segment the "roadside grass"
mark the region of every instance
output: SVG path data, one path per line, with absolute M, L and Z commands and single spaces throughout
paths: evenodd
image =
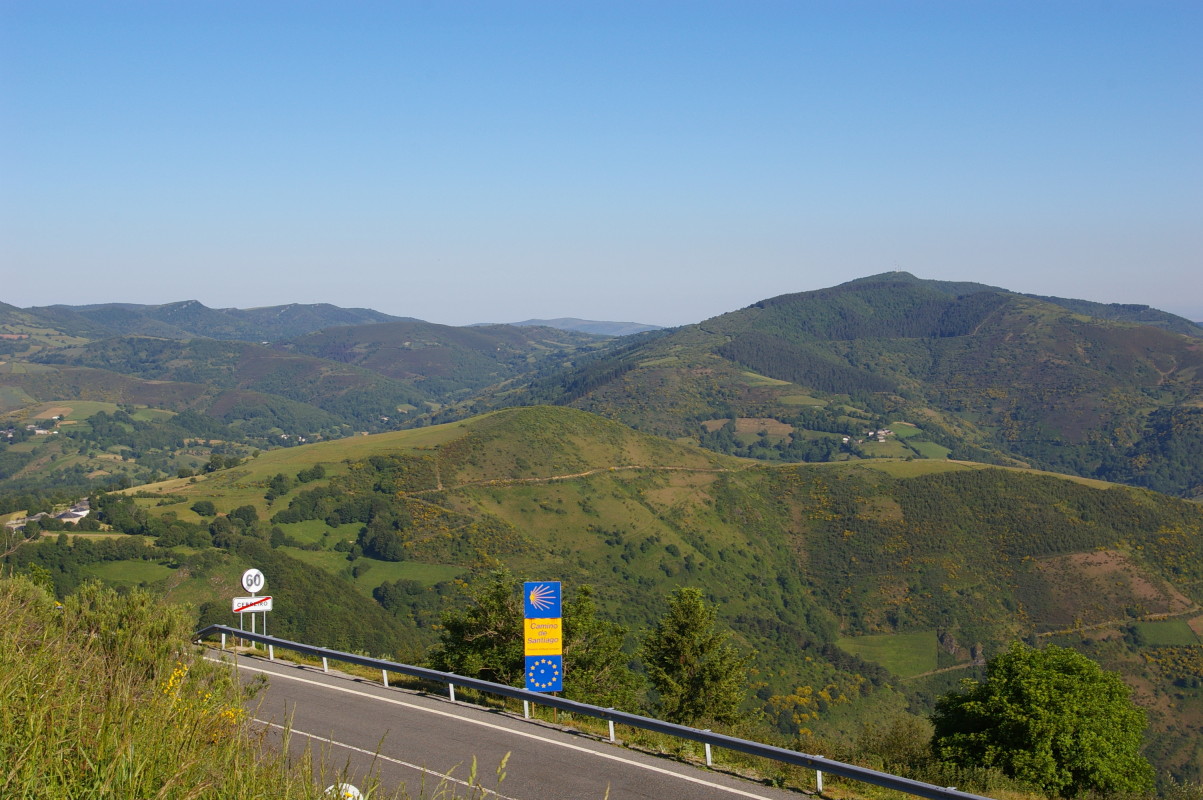
M 842 637 L 836 641 L 839 647 L 849 653 L 870 662 L 876 663 L 903 678 L 910 677 L 937 669 L 937 642 L 935 629 L 920 632 L 849 637 Z
M 188 798 L 192 800 L 319 800 L 329 797 L 324 788 L 349 779 L 308 747 L 299 753 L 287 746 L 291 731 L 283 731 L 284 746 L 275 746 L 252 720 L 259 683 L 244 687 L 228 666 L 200 658 L 201 649 L 189 645 L 190 621 L 180 607 L 160 604 L 139 589 L 122 595 L 97 583 L 86 584 L 58 605 L 46 591 L 25 577 L 0 578 L 0 717 L 0 793 L 7 798 Z M 443 781 L 408 790 L 385 791 L 373 775 L 352 778 L 367 800 L 482 800 L 487 794 L 473 768 L 466 787 Z
M 808 754 L 882 770 L 941 786 L 957 786 L 967 791 L 986 792 L 998 800 L 1035 800 L 1041 796 L 993 770 L 978 768 L 960 768 L 936 762 L 907 765 L 888 762 L 864 742 L 848 745 L 837 745 L 812 735 L 765 737 L 765 731 L 752 719 L 742 724 L 714 727 L 715 732 L 770 744 Z M 760 784 L 818 796 L 831 800 L 909 800 L 914 796 L 824 772 L 822 793 L 818 795 L 815 770 L 712 746 L 710 769 Z M 516 715 L 529 714 L 529 718 L 544 724 L 576 731 L 599 740 L 609 740 L 609 723 L 599 718 L 556 710 L 532 700 L 526 710 L 521 700 L 496 696 L 460 686 L 456 688 L 456 700 Z M 707 768 L 704 744 L 622 724 L 614 724 L 615 741 L 618 746 L 671 759 L 700 768 Z M 379 683 L 386 681 L 391 688 L 446 698 L 449 693 L 447 685 L 371 668 L 331 661 L 329 669 Z M 322 659 L 276 648 L 274 658 L 320 669 Z M 888 736 L 894 720 L 878 720 L 870 727 Z M 252 652 L 261 657 L 266 655 L 261 644 L 258 650 L 243 647 L 240 652 Z

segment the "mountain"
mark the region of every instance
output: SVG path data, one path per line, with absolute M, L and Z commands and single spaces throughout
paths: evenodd
M 572 318 L 559 318 L 555 319 L 533 319 L 520 322 L 507 323 L 519 327 L 548 327 L 605 336 L 621 336 L 661 329 L 662 326 L 651 325 L 632 322 L 617 322 L 595 321 Z
M 281 345 L 283 349 L 371 370 L 390 378 L 412 382 L 443 402 L 455 397 L 460 399 L 472 392 L 517 378 L 550 362 L 558 365 L 570 356 L 602 347 L 607 343 L 602 337 L 544 327 L 518 328 L 506 325 L 452 327 L 414 320 L 371 325 L 330 328 L 297 338 Z
M 337 604 L 339 594 L 295 581 L 296 562 L 350 582 L 359 597 L 375 597 L 408 631 L 390 646 L 407 653 L 434 639 L 431 626 L 456 595 L 454 585 L 502 565 L 523 576 L 592 584 L 605 614 L 637 631 L 655 620 L 672 588 L 687 585 L 703 590 L 744 649 L 757 652 L 756 696 L 773 724 L 788 734 L 805 727 L 832 738 L 855 736 L 860 723 L 930 707 L 931 698 L 977 672 L 980 660 L 1016 638 L 1074 646 L 1126 675 L 1155 721 L 1151 747 L 1158 763 L 1189 778 L 1192 760 L 1203 757 L 1203 691 L 1191 671 L 1203 646 L 1203 507 L 1143 490 L 1010 468 L 932 460 L 873 460 L 817 465 L 758 464 L 642 433 L 595 415 L 563 407 L 512 408 L 454 423 L 266 452 L 235 467 L 142 488 L 137 498 L 108 497 L 96 503 L 119 529 L 149 534 L 156 548 L 139 551 L 138 579 L 197 606 L 206 620 L 228 619 L 228 600 L 213 597 L 213 580 L 262 561 L 287 578 L 272 593 Z M 62 583 L 81 578 L 92 562 L 54 542 L 20 548 L 12 565 L 40 562 Z M 288 636 L 322 644 L 339 633 L 323 626 L 321 614 L 289 602 Z M 212 501 L 220 515 L 249 504 L 262 524 L 238 529 L 227 516 L 201 517 L 192 509 L 200 499 Z M 127 573 L 111 564 L 104 573 L 120 580 Z
M 1033 295 L 1028 295 L 1034 298 L 1062 306 L 1074 312 L 1101 319 L 1105 319 L 1149 325 L 1196 338 L 1203 337 L 1203 324 L 1144 305 L 1136 304 L 1105 304 L 1081 300 Z
M 35 364 L 91 368 L 157 382 L 199 384 L 214 388 L 270 395 L 311 406 L 337 416 L 333 424 L 370 425 L 381 417 L 396 416 L 402 407 L 416 407 L 428 397 L 413 386 L 356 366 L 235 340 L 201 339 L 180 340 L 130 336 L 111 338 L 41 353 L 34 357 Z M 253 395 L 244 396 L 236 403 L 249 416 L 271 415 L 271 408 L 253 410 Z M 217 412 L 228 417 L 228 407 Z
M 987 286 L 920 280 L 904 273 L 888 273 L 826 289 L 771 298 L 691 326 L 630 337 L 595 358 L 579 358 L 563 370 L 538 376 L 523 389 L 495 397 L 497 404 L 529 402 L 564 404 L 600 413 L 651 433 L 688 439 L 734 453 L 777 460 L 825 460 L 878 455 L 945 456 L 1020 465 L 1129 482 L 1186 496 L 1203 495 L 1203 463 L 1187 454 L 1203 451 L 1200 417 L 1203 411 L 1203 340 L 1148 325 L 1085 316 L 1061 305 Z M 889 442 L 869 433 L 886 430 Z
M 61 322 L 78 317 L 93 323 L 93 331 L 114 335 L 140 335 L 179 339 L 204 338 L 264 341 L 290 338 L 330 327 L 395 321 L 401 318 L 362 308 L 342 308 L 328 304 L 295 304 L 247 309 L 211 309 L 194 300 L 158 305 L 124 304 L 120 303 L 74 306 L 60 305 L 28 309 L 28 313 Z

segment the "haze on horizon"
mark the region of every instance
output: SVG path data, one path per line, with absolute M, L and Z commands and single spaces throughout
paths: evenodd
M 977 281 L 1023 292 L 1148 305 L 1203 321 L 1203 123 L 1203 7 L 1196 3 L 1131 0 L 1110 3 L 762 2 L 398 3 L 64 2 L 0 4 L 0 255 L 5 265 L 0 300 L 17 306 L 196 300 L 215 308 L 326 302 L 449 324 L 565 317 L 672 325 L 691 323 L 780 294 L 817 289 L 897 268 L 931 279 Z

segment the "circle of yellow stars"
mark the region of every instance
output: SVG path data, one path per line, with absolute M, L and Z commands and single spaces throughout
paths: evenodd
M 528 676 L 529 683 L 536 688 L 548 688 L 554 685 L 559 675 L 559 670 L 554 661 L 546 658 L 541 658 L 532 662 Z M 535 677 L 537 669 L 543 664 L 552 667 L 552 678 L 544 683 L 539 682 Z

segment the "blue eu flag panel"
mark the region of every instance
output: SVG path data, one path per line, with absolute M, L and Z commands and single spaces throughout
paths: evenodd
M 525 658 L 526 670 L 526 688 L 531 691 L 542 692 L 563 691 L 563 656 L 529 656 Z
M 562 617 L 561 608 L 561 585 L 559 581 L 546 581 L 542 582 L 525 582 L 524 587 L 524 617 L 528 619 L 549 619 Z

